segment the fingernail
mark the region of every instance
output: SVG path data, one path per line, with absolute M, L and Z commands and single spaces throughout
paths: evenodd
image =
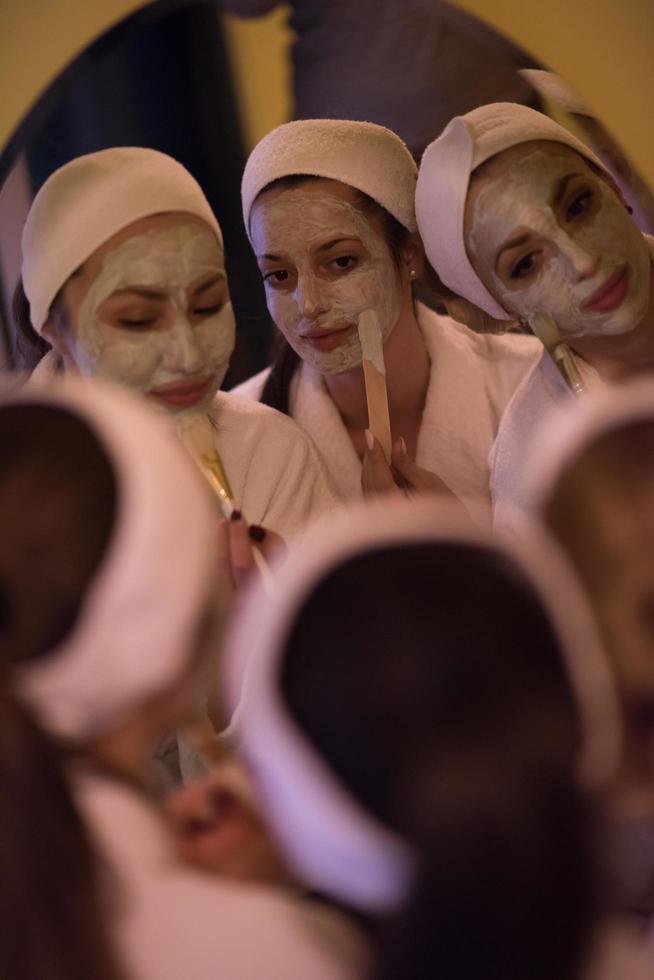
M 258 525 L 249 525 L 249 537 L 254 541 L 260 543 L 265 539 L 266 535 L 266 530 L 262 527 Z
M 406 443 L 404 437 L 400 437 L 399 439 L 400 449 L 402 456 L 406 457 L 407 455 L 407 450 Z
M 365 439 L 367 447 L 370 451 L 374 451 L 375 441 L 374 436 L 370 430 L 366 428 L 365 433 Z
M 230 520 L 235 521 L 240 520 L 242 516 L 240 510 L 233 510 L 231 516 L 230 515 Z

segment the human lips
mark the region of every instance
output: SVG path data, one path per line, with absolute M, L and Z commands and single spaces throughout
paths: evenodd
M 350 323 L 341 323 L 343 324 L 333 325 L 327 328 L 318 328 L 299 333 L 303 340 L 307 341 L 316 349 L 322 351 L 330 351 L 341 345 L 349 333 L 355 326 Z
M 193 378 L 186 381 L 172 383 L 149 391 L 148 395 L 158 401 L 172 408 L 184 408 L 189 407 L 199 402 L 205 397 L 212 382 L 212 377 Z
M 624 265 L 613 274 L 583 303 L 582 309 L 592 312 L 609 312 L 619 307 L 625 298 L 629 287 L 629 270 L 627 265 Z

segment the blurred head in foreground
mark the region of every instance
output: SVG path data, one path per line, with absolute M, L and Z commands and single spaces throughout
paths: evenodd
M 233 630 L 226 658 L 237 736 L 261 789 L 268 817 L 289 860 L 304 883 L 378 920 L 405 911 L 407 918 L 388 960 L 398 957 L 404 977 L 417 976 L 423 956 L 456 977 L 573 976 L 584 955 L 597 907 L 593 833 L 585 787 L 602 787 L 615 767 L 619 751 L 619 724 L 609 673 L 588 611 L 568 568 L 534 529 L 523 528 L 523 549 L 481 536 L 457 512 L 428 501 L 347 512 L 313 532 L 278 574 L 273 595 L 253 592 Z

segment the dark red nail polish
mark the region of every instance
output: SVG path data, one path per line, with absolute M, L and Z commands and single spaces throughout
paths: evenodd
M 265 539 L 266 535 L 266 530 L 262 527 L 258 525 L 250 525 L 249 530 L 249 535 L 252 540 L 258 543 L 260 543 Z
M 240 520 L 242 516 L 241 512 L 240 511 L 235 509 L 232 513 L 230 519 L 230 520 L 235 521 Z

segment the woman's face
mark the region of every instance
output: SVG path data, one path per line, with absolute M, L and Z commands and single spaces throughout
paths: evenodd
M 275 323 L 300 357 L 322 374 L 336 374 L 361 366 L 362 354 L 357 329 L 358 315 L 367 308 L 376 312 L 384 342 L 388 338 L 400 315 L 405 293 L 405 286 L 385 239 L 381 220 L 375 215 L 368 216 L 354 205 L 355 195 L 351 188 L 334 180 L 309 180 L 297 187 L 273 189 L 261 195 L 252 208 L 250 223 L 251 238 L 265 286 L 268 308 Z
M 643 320 L 649 308 L 651 268 L 647 243 L 630 218 L 616 191 L 572 148 L 552 142 L 533 142 L 520 145 L 495 156 L 471 184 L 465 208 L 464 234 L 467 253 L 474 268 L 487 289 L 507 311 L 526 321 L 534 312 L 548 312 L 553 316 L 564 338 L 619 335 L 631 331 Z
M 146 394 L 169 411 L 198 411 L 207 408 L 225 375 L 234 343 L 235 326 L 229 300 L 222 247 L 212 230 L 200 219 L 187 214 L 170 213 L 146 217 L 130 225 L 102 245 L 66 284 L 63 295 L 67 324 L 62 328 L 51 329 L 50 336 L 67 361 L 83 374 L 111 379 Z

